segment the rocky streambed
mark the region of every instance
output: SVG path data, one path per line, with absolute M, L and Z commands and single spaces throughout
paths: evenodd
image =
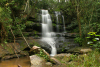
M 28 65 L 32 66 L 30 67 L 34 66 L 33 67 L 35 66 L 36 67 L 36 66 L 39 67 L 39 66 L 44 67 L 57 67 L 55 66 L 60 67 L 66 67 L 66 66 L 65 62 L 67 62 L 67 61 L 63 61 L 64 60 L 62 59 L 68 58 L 71 56 L 73 55 L 71 54 L 84 54 L 85 52 L 85 54 L 91 51 L 93 51 L 89 48 L 76 47 L 72 47 L 72 48 L 64 52 L 66 53 L 62 54 L 61 51 L 59 55 L 58 53 L 57 55 L 53 57 L 49 57 L 53 60 L 53 64 L 51 61 L 46 61 L 42 56 L 42 60 L 41 57 L 38 56 L 34 54 L 30 56 L 34 56 L 32 57 L 36 59 L 34 60 L 32 60 L 32 62 L 36 62 L 36 65 L 35 63 L 32 65 L 31 60 L 31 58 L 28 58 Z M 9 43 L 1 44 L 0 49 L 0 62 L 1 60 L 0 65 L 1 65 L 5 63 L 6 65 L 6 62 L 3 62 L 6 60 L 7 61 L 11 59 L 13 60 L 15 58 L 19 58 L 20 60 L 20 57 L 25 58 L 24 56 L 28 56 L 29 57 L 29 49 L 25 51 L 24 49 L 26 49 L 28 47 L 26 43 L 23 38 L 18 38 L 20 39 L 16 39 L 16 43 Z M 38 44 L 42 44 L 40 40 L 36 39 L 32 38 L 34 37 L 29 37 L 27 38 L 26 38 L 28 43 L 29 43 L 30 46 L 32 46 L 36 45 L 44 48 L 44 49 L 47 47 L 42 47 L 45 45 L 40 45 Z M 18 66 L 18 63 L 16 63 L 15 67 Z M 48 50 L 47 53 L 50 54 L 48 52 L 51 50 Z M 69 63 L 70 59 L 69 58 L 68 63 Z M 62 50 L 61 48 L 60 51 Z M 43 62 L 42 64 L 40 63 Z M 64 47 L 63 49 L 65 49 Z M 25 59 L 21 59 L 23 60 Z M 59 60 L 63 60 L 61 61 Z M 25 61 L 21 61 L 23 62 Z M 25 67 L 24 65 L 23 67 Z M 71 43 L 71 40 L 70 41 Z

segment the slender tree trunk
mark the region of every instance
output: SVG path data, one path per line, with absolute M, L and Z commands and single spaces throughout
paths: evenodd
M 0 31 L 1 35 L 1 42 L 5 41 L 3 40 L 6 39 L 6 35 L 7 35 L 6 31 L 2 22 L 1 23 L 1 33 Z
M 81 38 L 82 32 L 81 31 L 81 27 L 80 16 L 79 5 L 77 2 L 77 18 L 79 29 L 79 34 Z

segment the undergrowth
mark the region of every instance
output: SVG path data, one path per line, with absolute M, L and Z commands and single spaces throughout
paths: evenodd
M 73 55 L 73 53 L 70 57 L 66 57 L 66 56 L 62 58 L 58 58 L 59 61 L 60 59 L 60 62 L 65 64 L 65 66 L 70 67 L 100 67 L 100 51 L 99 53 L 96 49 L 95 51 L 93 51 L 87 54 L 79 55 Z M 62 67 L 62 66 L 61 65 L 61 67 Z M 63 65 L 63 67 L 64 67 L 64 66 Z

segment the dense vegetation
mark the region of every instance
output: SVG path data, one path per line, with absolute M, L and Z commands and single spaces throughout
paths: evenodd
M 65 19 L 65 23 L 69 25 L 66 26 L 66 29 L 72 29 L 69 31 L 65 30 L 68 32 L 77 33 L 79 33 L 79 36 L 74 40 L 79 43 L 81 44 L 79 45 L 83 45 L 84 43 L 87 39 L 84 39 L 87 37 L 87 33 L 92 32 L 97 32 L 95 33 L 100 34 L 99 31 L 100 33 L 100 22 L 99 24 L 100 12 L 99 14 L 100 10 L 100 1 L 98 0 L 81 0 L 83 1 L 77 0 L 71 0 L 67 2 L 64 1 L 64 0 L 60 2 L 58 2 L 51 0 L 44 0 L 40 1 L 36 0 L 22 0 L 24 1 L 16 0 L 4 0 L 0 1 L 0 42 L 4 43 L 5 42 L 9 42 L 15 39 L 16 35 L 20 35 L 22 31 L 25 31 L 26 26 L 31 25 L 31 23 L 35 23 L 33 21 L 29 22 L 28 23 L 28 19 L 31 15 L 36 19 L 34 20 L 38 20 L 37 17 L 37 13 L 39 13 L 40 9 L 48 9 L 51 14 L 54 12 L 52 11 L 59 11 L 64 15 Z M 18 32 L 19 31 L 21 32 Z
M 49 10 L 50 14 L 53 14 L 55 10 L 56 11 L 59 11 L 64 15 L 65 19 L 66 28 L 66 32 L 71 33 L 76 33 L 80 34 L 76 36 L 75 41 L 75 42 L 80 44 L 82 46 L 90 46 L 95 47 L 100 50 L 100 31 L 100 0 L 70 0 L 67 2 L 66 2 L 63 0 L 61 2 L 57 2 L 53 0 L 20 0 L 0 0 L 0 43 L 15 42 L 15 38 L 19 36 L 24 36 L 22 32 L 25 32 L 27 27 L 32 27 L 30 26 L 34 23 L 37 23 L 39 21 L 38 16 L 40 12 L 41 9 L 45 9 Z M 99 57 L 99 52 L 95 51 L 93 51 L 93 52 L 85 56 L 80 57 L 78 56 L 73 55 L 72 58 L 71 58 L 73 62 L 77 62 L 76 63 L 70 64 L 67 65 L 70 66 L 74 66 L 74 65 L 82 67 L 85 66 L 91 67 L 90 66 L 94 67 L 99 66 L 100 66 L 97 62 L 100 62 L 100 57 L 99 59 L 95 57 Z M 52 21 L 56 20 L 55 19 L 54 20 L 52 15 Z M 36 29 L 34 32 L 35 33 L 37 33 Z M 32 18 L 32 20 L 29 19 Z M 80 63 L 80 64 L 78 63 L 79 61 Z M 66 60 L 65 57 L 64 59 Z M 67 62 L 62 62 L 65 63 Z

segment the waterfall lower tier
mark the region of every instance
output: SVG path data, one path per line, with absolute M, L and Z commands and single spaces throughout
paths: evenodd
M 55 56 L 57 53 L 56 47 L 56 43 L 54 39 L 52 38 L 43 37 L 42 40 L 44 42 L 51 46 L 51 52 L 50 56 Z

